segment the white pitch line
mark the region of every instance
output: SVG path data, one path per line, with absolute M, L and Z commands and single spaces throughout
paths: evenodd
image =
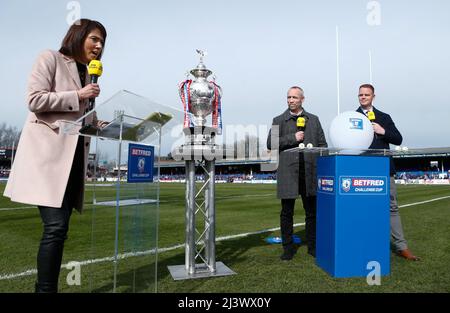
M 400 208 L 407 207 L 417 205 L 423 204 L 436 201 L 445 199 L 450 198 L 450 196 L 444 196 L 446 197 L 441 197 L 437 198 L 424 201 L 408 204 L 402 205 L 398 207 Z
M 223 241 L 237 238 L 246 237 L 252 235 L 275 231 L 281 229 L 278 227 L 267 229 L 261 231 L 245 233 L 234 235 L 218 237 L 215 241 Z M 7 280 L 16 278 L 26 276 L 32 275 L 37 273 L 37 269 L 31 269 L 20 273 L 16 273 L 10 274 L 0 275 L 0 280 Z M 152 254 L 155 253 L 155 249 L 144 251 L 131 253 L 119 254 L 117 258 L 122 259 L 135 256 Z M 80 265 L 85 265 L 104 262 L 109 261 L 113 261 L 115 257 L 106 257 L 100 259 L 88 260 L 79 262 Z M 424 201 L 408 204 L 402 205 L 398 207 L 400 208 L 407 207 L 411 206 L 418 205 L 450 198 L 450 196 L 444 196 L 446 197 L 441 197 Z M 184 247 L 184 244 L 179 244 L 174 246 L 165 248 L 158 249 L 158 253 L 163 252 L 169 251 Z M 296 223 L 294 227 L 302 226 L 306 223 Z M 60 268 L 67 268 L 67 264 L 63 264 Z
M 280 230 L 280 227 L 274 227 L 276 228 L 272 228 L 259 231 L 255 232 L 246 233 L 234 235 L 227 236 L 223 236 L 216 239 L 216 241 L 221 241 L 238 238 L 245 237 L 252 235 L 261 234 L 261 233 L 270 232 L 278 230 Z M 306 224 L 304 223 L 298 223 L 293 225 L 294 227 L 303 226 Z
M 8 280 L 25 276 L 29 276 L 35 274 L 37 274 L 37 269 L 31 269 L 20 273 L 10 274 L 8 274 L 0 276 L 0 280 Z
M 1 208 L 0 211 L 7 211 L 22 210 L 26 209 L 37 208 L 36 206 L 27 206 L 25 207 L 6 208 Z

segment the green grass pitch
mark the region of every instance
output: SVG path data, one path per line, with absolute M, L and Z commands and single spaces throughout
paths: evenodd
M 412 251 L 423 259 L 419 262 L 407 261 L 391 254 L 391 274 L 381 278 L 381 285 L 369 286 L 364 278 L 338 279 L 332 278 L 315 264 L 314 259 L 306 253 L 306 247 L 301 245 L 292 262 L 280 262 L 281 246 L 267 244 L 264 239 L 269 236 L 279 235 L 279 231 L 270 231 L 216 242 L 216 260 L 223 263 L 238 274 L 230 276 L 178 281 L 172 279 L 167 266 L 185 264 L 184 248 L 173 248 L 183 244 L 185 239 L 184 212 L 184 184 L 162 182 L 160 191 L 159 230 L 157 238 L 154 223 L 158 217 L 155 205 L 153 209 L 138 207 L 121 210 L 119 252 L 149 251 L 157 245 L 161 251 L 156 255 L 149 252 L 139 256 L 126 255 L 115 264 L 112 260 L 114 249 L 115 208 L 94 206 L 87 204 L 84 214 L 73 213 L 64 253 L 63 264 L 73 261 L 82 262 L 80 285 L 70 285 L 67 281 L 73 269 L 62 268 L 59 287 L 61 292 L 111 292 L 113 287 L 113 272 L 117 271 L 116 292 L 218 292 L 222 293 L 235 292 L 261 293 L 274 292 L 360 292 L 367 293 L 390 292 L 394 293 L 413 292 L 450 292 L 450 186 L 398 186 L 399 206 L 444 197 L 448 198 L 406 207 L 400 209 L 405 236 Z M 0 196 L 0 292 L 32 292 L 36 275 L 33 271 L 36 267 L 36 256 L 42 228 L 37 208 L 12 202 Z M 275 185 L 259 184 L 216 184 L 216 238 L 247 233 L 252 233 L 279 226 L 280 203 L 275 194 Z M 115 188 L 103 187 L 97 194 L 98 198 L 114 200 Z M 304 214 L 300 201 L 296 202 L 295 223 L 304 223 Z M 293 231 L 304 239 L 304 226 L 298 226 Z M 92 200 L 92 187 L 87 187 L 86 203 Z M 3 195 L 4 184 L 0 184 L 0 191 Z M 156 190 L 151 190 L 149 194 L 156 194 Z

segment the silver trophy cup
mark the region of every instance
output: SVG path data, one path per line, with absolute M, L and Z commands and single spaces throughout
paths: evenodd
M 191 70 L 190 73 L 194 78 L 190 86 L 189 95 L 190 111 L 194 116 L 194 126 L 205 126 L 206 122 L 206 117 L 213 112 L 213 104 L 217 96 L 214 91 L 215 85 L 206 79 L 213 73 L 208 69 L 207 69 L 203 62 L 203 58 L 206 53 L 200 50 L 196 50 L 200 57 L 200 61 L 196 68 Z M 219 95 L 222 94 L 221 88 L 218 86 Z

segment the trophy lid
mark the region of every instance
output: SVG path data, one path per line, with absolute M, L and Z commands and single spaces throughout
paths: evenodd
M 191 70 L 190 73 L 195 77 L 201 77 L 206 78 L 210 75 L 213 74 L 211 73 L 213 72 L 206 68 L 206 67 L 203 62 L 203 57 L 208 54 L 207 53 L 206 51 L 201 51 L 203 50 L 196 49 L 196 51 L 199 55 L 200 57 L 200 61 L 196 68 Z

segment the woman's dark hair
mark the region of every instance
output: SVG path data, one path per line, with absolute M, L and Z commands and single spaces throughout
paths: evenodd
M 93 20 L 87 19 L 79 19 L 70 27 L 62 42 L 59 52 L 65 55 L 73 58 L 78 61 L 82 60 L 83 54 L 83 48 L 84 42 L 90 32 L 96 29 L 100 31 L 103 37 L 104 41 L 106 41 L 107 33 L 105 27 L 99 22 Z M 100 60 L 103 52 L 103 48 L 97 59 Z M 103 46 L 104 49 L 104 43 Z

